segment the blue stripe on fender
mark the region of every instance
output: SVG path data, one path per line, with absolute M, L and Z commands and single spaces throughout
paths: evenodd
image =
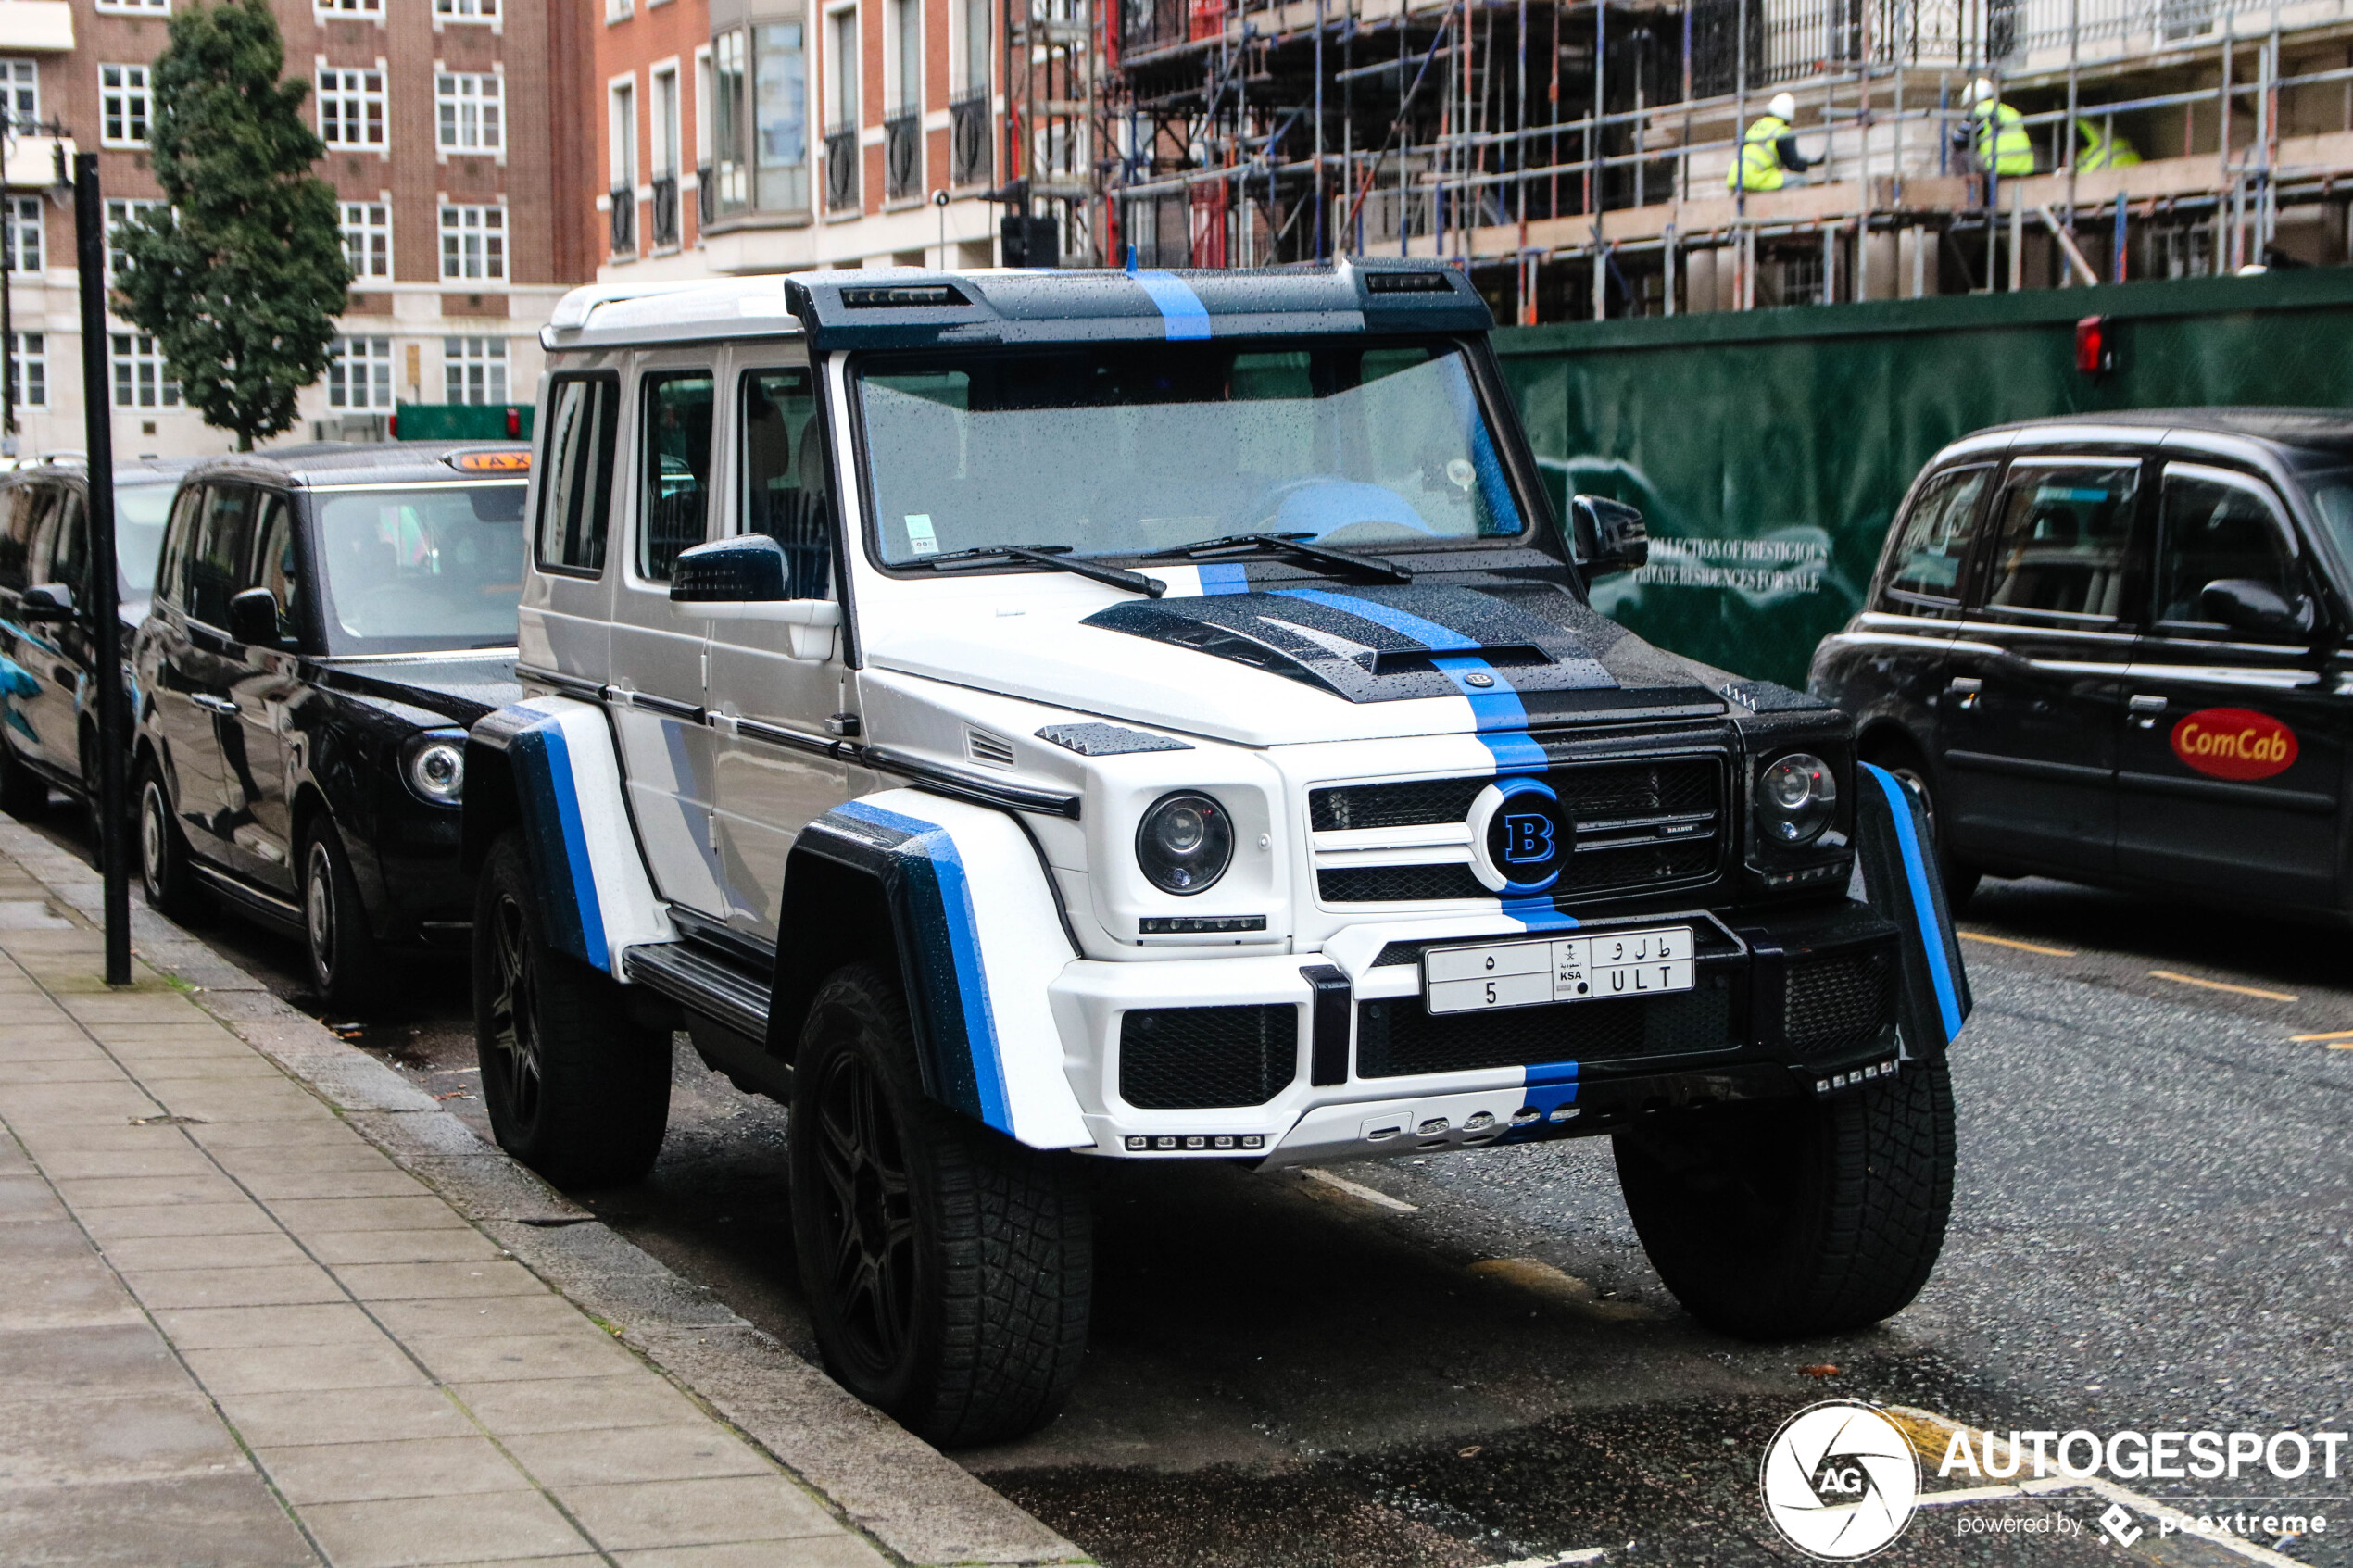
M 610 967 L 609 947 L 580 809 L 568 746 L 560 721 L 548 719 L 518 735 L 510 751 L 525 762 L 525 789 L 547 903 L 541 915 L 557 947 L 603 971 Z
M 1871 776 L 1887 797 L 1901 853 L 1910 897 L 1948 1046 L 1957 1038 L 1963 1025 L 1955 982 L 1946 960 L 1946 937 L 1928 878 L 1913 816 L 1912 801 L 1905 786 L 1887 771 L 1864 762 L 1860 770 Z
M 1011 1135 L 1013 1130 L 969 882 L 950 833 L 938 824 L 853 800 L 834 809 L 837 812 L 908 835 L 892 852 L 926 872 L 953 967 L 953 997 L 937 995 L 938 976 L 925 973 L 925 984 L 934 989 L 932 1014 L 936 1027 L 942 1012 L 951 1011 L 961 1027 L 973 1077 L 976 1115 L 987 1124 Z
M 1208 339 L 1212 334 L 1210 315 L 1202 300 L 1189 285 L 1168 271 L 1146 270 L 1131 274 L 1145 290 L 1164 317 L 1166 339 L 1173 341 Z

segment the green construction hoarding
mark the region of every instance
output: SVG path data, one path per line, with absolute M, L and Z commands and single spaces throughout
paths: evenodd
M 1648 568 L 1596 584 L 1596 605 L 1658 644 L 1730 670 L 1802 685 L 1814 645 L 1857 609 L 1894 511 L 1919 469 L 1945 443 L 1988 425 L 2063 414 L 2199 405 L 2353 407 L 2353 267 L 2073 289 L 1539 327 L 1498 332 L 1495 345 L 1557 501 L 1575 491 L 1611 496 L 1642 508 L 1655 540 Z M 2103 316 L 2114 367 L 2102 374 L 2077 370 L 2077 322 Z

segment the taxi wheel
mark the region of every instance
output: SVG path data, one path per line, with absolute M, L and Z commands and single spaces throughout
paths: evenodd
M 1886 770 L 1914 796 L 1926 817 L 1948 909 L 1957 910 L 1967 904 L 1978 886 L 1982 874 L 1979 868 L 1956 857 L 1944 841 L 1935 797 L 1926 763 L 1915 748 L 1905 743 L 1881 742 L 1866 748 L 1864 760 Z
M 623 988 L 598 971 L 549 945 L 520 835 L 510 832 L 492 847 L 478 884 L 472 935 L 473 1014 L 484 1105 L 498 1146 L 560 1187 L 589 1188 L 633 1184 L 650 1171 L 664 1140 L 671 1087 L 670 1031 L 635 1022 Z
M 0 737 L 0 811 L 23 821 L 30 821 L 45 814 L 48 799 L 48 785 L 42 776 L 16 756 L 13 745 Z
M 170 805 L 169 792 L 152 761 L 141 769 L 136 797 L 139 867 L 143 895 L 149 907 L 169 919 L 183 922 L 206 913 L 209 903 L 196 886 L 190 850 Z
M 1939 1255 L 1950 1213 L 1956 1144 L 1949 1069 L 1940 1062 L 1906 1062 L 1898 1075 L 1828 1099 L 1781 1100 L 1703 1109 L 1623 1129 L 1615 1135 L 1616 1157 L 1627 1208 L 1654 1266 L 1684 1308 L 1711 1329 L 1755 1341 L 1805 1338 L 1862 1328 L 1901 1311 L 1922 1288 Z
M 363 1010 L 380 999 L 386 990 L 385 960 L 371 930 L 369 918 L 339 834 L 332 824 L 321 820 L 308 834 L 303 855 L 302 903 L 307 955 L 314 988 L 328 1010 L 342 1015 Z
M 912 1025 L 900 988 L 872 964 L 837 971 L 813 999 L 796 1062 L 787 1150 L 795 1249 L 826 1370 L 848 1389 L 935 1445 L 967 1445 L 1019 1436 L 1051 1420 L 1076 1382 L 1086 1345 L 1091 1296 L 1091 1211 L 1084 1177 L 1071 1156 L 1031 1150 L 924 1096 L 917 1072 Z

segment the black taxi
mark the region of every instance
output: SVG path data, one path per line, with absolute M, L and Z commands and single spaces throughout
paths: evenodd
M 2246 906 L 2343 915 L 2352 903 L 2346 766 L 2353 693 L 2353 413 L 2319 409 L 2199 408 L 2052 419 L 1982 431 L 1944 448 L 1918 477 L 1897 513 L 1863 611 L 1817 647 L 1809 686 L 1856 718 L 1862 756 L 1894 771 L 1924 797 L 1956 904 L 1984 876 L 2042 874 Z
M 522 695 L 514 680 L 528 447 L 409 444 L 219 458 L 192 469 L 181 482 L 165 526 L 151 602 L 135 637 L 135 795 L 140 871 L 148 902 L 170 915 L 217 903 L 305 941 L 314 986 L 326 1005 L 346 1010 L 384 993 L 390 958 L 404 949 L 461 947 L 470 939 L 472 885 L 459 858 L 466 727 Z

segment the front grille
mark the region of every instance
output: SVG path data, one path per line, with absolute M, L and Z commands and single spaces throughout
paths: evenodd
M 1258 1106 L 1269 1101 L 1297 1076 L 1299 1008 L 1290 1004 L 1131 1010 L 1123 1017 L 1118 1073 L 1119 1095 L 1127 1104 L 1143 1110 L 1185 1110 Z
M 1866 949 L 1797 960 L 1789 965 L 1782 1021 L 1785 1038 L 1793 1048 L 1810 1055 L 1827 1056 L 1876 1042 L 1892 1020 L 1895 976 L 1893 960 L 1885 949 Z
M 1577 900 L 1697 882 L 1713 875 L 1724 844 L 1723 767 L 1717 759 L 1683 757 L 1657 760 L 1594 763 L 1556 768 L 1544 774 L 1579 834 L 1634 838 L 1620 847 L 1579 847 L 1551 892 L 1555 899 Z M 1490 777 L 1330 786 L 1310 791 L 1310 824 L 1318 833 L 1462 822 Z M 1318 871 L 1317 895 L 1327 904 L 1476 899 L 1492 897 L 1466 864 L 1347 866 Z M 1714 826 L 1705 837 L 1669 840 L 1646 837 L 1659 818 L 1712 819 Z
M 1725 1050 L 1732 1047 L 1730 992 L 1705 984 L 1701 989 L 1665 997 L 1565 1004 L 1431 1016 L 1417 997 L 1364 1002 L 1358 1011 L 1357 1075 L 1369 1079 L 1574 1060 L 1579 1062 Z

